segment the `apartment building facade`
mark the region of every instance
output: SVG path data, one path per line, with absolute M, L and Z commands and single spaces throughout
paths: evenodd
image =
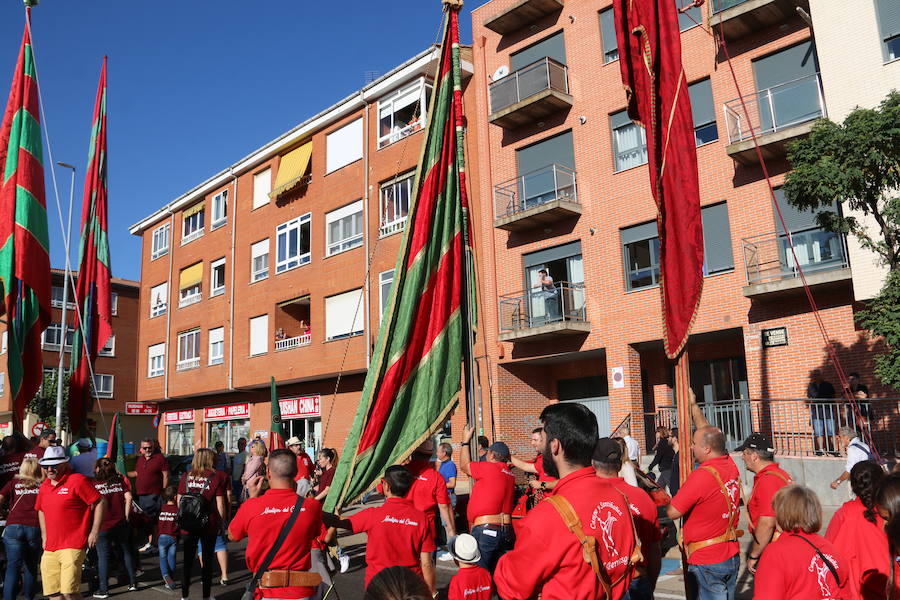
M 544 404 L 557 401 L 583 402 L 597 415 L 602 435 L 629 421 L 634 433 L 650 445 L 657 414 L 673 404 L 673 366 L 662 350 L 656 208 L 650 192 L 644 131 L 626 116 L 611 1 L 492 0 L 473 11 L 474 91 L 478 152 L 483 174 L 476 194 L 482 199 L 480 273 L 487 355 L 482 361 L 490 376 L 491 437 L 503 438 L 522 450 Z M 860 371 L 874 396 L 886 393 L 871 376 L 871 344 L 855 324 L 854 271 L 850 268 L 846 239 L 819 229 L 814 216 L 789 207 L 778 189 L 788 170 L 784 144 L 808 133 L 816 118 L 828 115 L 822 88 L 817 39 L 797 5 L 817 19 L 818 2 L 771 0 L 711 0 L 680 15 L 682 49 L 695 126 L 706 259 L 703 298 L 688 346 L 693 391 L 708 412 L 749 399 L 789 399 L 802 406 L 811 372 L 818 369 L 837 386 L 834 368 L 802 287 L 797 266 L 801 265 L 845 371 Z M 725 434 L 733 442 L 755 425 L 749 415 L 730 412 Z M 756 134 L 787 227 L 779 220 L 751 138 Z M 725 50 L 717 48 L 710 30 L 725 38 Z M 835 87 L 856 80 L 836 73 Z M 742 95 L 751 117 L 748 124 L 741 106 Z M 836 38 L 840 18 L 831 21 Z M 840 10 L 856 11 L 857 1 Z
M 227 450 L 235 452 L 238 438 L 268 437 L 271 426 L 270 379 L 274 378 L 286 434 L 300 437 L 312 451 L 324 445 L 340 448 L 352 424 L 381 316 L 387 301 L 427 119 L 426 108 L 439 55 L 434 46 L 226 168 L 130 228 L 143 242 L 137 394 L 141 401 L 161 403 L 159 438 L 165 451 L 181 455 L 222 440 Z M 471 75 L 470 50 L 465 48 L 463 69 Z

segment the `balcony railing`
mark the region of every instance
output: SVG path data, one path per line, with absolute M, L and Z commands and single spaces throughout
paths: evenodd
M 756 91 L 755 95 L 744 98 L 744 103 L 750 118 L 748 123 L 740 97 L 724 103 L 724 115 L 730 144 L 751 139 L 753 134 L 760 135 L 773 133 L 826 116 L 826 112 L 820 77 L 818 73 L 765 89 Z
M 545 57 L 506 76 L 490 85 L 491 113 L 497 113 L 546 90 L 551 90 L 568 94 L 567 67 L 551 58 Z
M 379 233 L 380 238 L 386 237 L 394 234 L 403 231 L 407 220 L 406 216 L 380 226 Z
M 748 0 L 712 0 L 712 9 L 714 14 L 741 4 Z
M 501 218 L 515 215 L 555 200 L 563 200 L 573 203 L 578 203 L 577 196 L 575 171 L 567 167 L 557 164 L 552 164 L 497 185 L 494 188 L 495 216 Z
M 744 262 L 748 284 L 757 284 L 797 277 L 801 267 L 804 273 L 843 268 L 848 266 L 843 238 L 838 234 L 817 228 L 812 228 L 786 234 L 782 233 L 771 233 L 742 239 Z M 790 252 L 793 243 L 794 253 Z M 793 256 L 796 252 L 796 262 Z
M 196 358 L 188 359 L 179 361 L 176 366 L 176 371 L 184 371 L 199 368 L 200 364 L 200 358 L 198 357 Z
M 180 297 L 179 302 L 179 308 L 181 308 L 192 305 L 198 303 L 202 300 L 202 293 L 196 293 L 187 296 Z
M 302 335 L 275 341 L 275 352 L 293 349 L 298 347 L 310 345 L 311 343 L 311 334 L 307 333 Z
M 532 290 L 501 296 L 499 300 L 500 328 L 502 332 L 520 331 L 554 323 L 574 322 L 587 323 L 585 304 L 586 296 L 584 283 L 556 282 L 552 290 Z

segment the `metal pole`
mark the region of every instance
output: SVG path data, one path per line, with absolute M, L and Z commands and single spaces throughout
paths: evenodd
M 57 374 L 56 403 L 56 427 L 62 439 L 61 426 L 63 403 L 64 369 L 64 357 L 67 335 L 67 309 L 70 275 L 71 271 L 70 258 L 70 251 L 72 216 L 74 199 L 74 191 L 76 170 L 74 166 L 58 161 L 58 165 L 71 170 L 71 178 L 67 228 L 65 245 L 66 251 L 62 305 L 61 312 L 61 336 Z

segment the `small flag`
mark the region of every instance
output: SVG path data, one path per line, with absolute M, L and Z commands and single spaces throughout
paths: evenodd
M 123 437 L 120 413 L 116 412 L 113 417 L 108 438 L 107 457 L 114 462 L 119 473 L 124 475 L 126 472 L 125 460 L 124 439 Z

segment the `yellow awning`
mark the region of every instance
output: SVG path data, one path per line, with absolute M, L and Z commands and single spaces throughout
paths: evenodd
M 269 196 L 273 199 L 295 187 L 304 177 L 309 167 L 312 150 L 312 141 L 310 141 L 284 155 L 281 159 L 274 187 Z
M 183 218 L 189 217 L 203 210 L 205 206 L 205 202 L 200 202 L 183 211 Z
M 202 281 L 203 273 L 203 263 L 200 262 L 181 270 L 180 275 L 180 284 L 179 289 L 183 290 L 187 288 L 192 287 L 198 284 Z

